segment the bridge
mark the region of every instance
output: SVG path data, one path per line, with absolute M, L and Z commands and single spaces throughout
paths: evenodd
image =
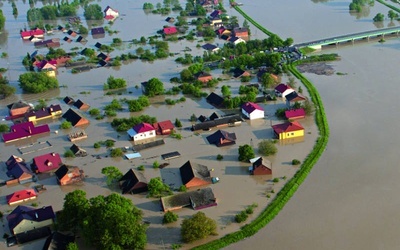
M 366 39 L 369 41 L 370 38 L 375 38 L 380 37 L 384 38 L 385 35 L 398 35 L 400 31 L 400 26 L 396 27 L 394 27 L 376 30 L 357 33 L 339 36 L 334 37 L 325 39 L 318 40 L 310 42 L 302 43 L 294 45 L 296 48 L 309 47 L 315 49 L 320 49 L 323 47 L 321 46 L 329 45 L 333 45 L 341 43 L 351 42 L 353 43 L 358 40 L 362 40 Z

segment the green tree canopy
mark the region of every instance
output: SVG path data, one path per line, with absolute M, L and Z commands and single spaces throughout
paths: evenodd
M 156 95 L 159 95 L 164 93 L 164 86 L 162 82 L 157 78 L 151 78 L 147 83 L 145 87 L 145 94 L 148 96 L 152 97 Z
M 195 214 L 190 218 L 184 219 L 181 225 L 181 236 L 183 241 L 187 243 L 197 240 L 205 238 L 210 235 L 217 235 L 217 225 L 215 221 L 210 218 L 208 218 L 203 212 L 199 212 Z
M 239 146 L 238 153 L 239 155 L 238 160 L 240 161 L 247 162 L 251 159 L 255 157 L 254 151 L 252 147 L 250 145 L 246 144 L 245 145 Z
M 76 190 L 65 195 L 63 209 L 59 216 L 57 217 L 57 221 L 61 230 L 65 230 L 66 231 L 71 230 L 75 232 L 84 225 L 82 223 L 87 214 L 87 210 L 89 206 L 88 200 L 86 198 L 86 192 L 80 190 Z
M 221 92 L 224 97 L 227 97 L 231 95 L 231 91 L 229 87 L 227 85 L 223 85 L 221 88 Z
M 0 31 L 4 29 L 6 19 L 4 15 L 2 10 L 0 8 Z
M 114 89 L 125 88 L 127 85 L 126 80 L 122 78 L 114 78 L 113 76 L 109 76 L 107 79 L 107 83 L 105 83 L 104 88 L 105 89 Z
M 258 152 L 262 155 L 266 156 L 275 155 L 277 151 L 277 149 L 273 141 L 269 140 L 262 140 L 258 145 Z
M 158 198 L 163 196 L 172 194 L 172 191 L 171 191 L 169 186 L 162 182 L 161 177 L 151 178 L 148 184 L 148 186 L 149 196 L 152 197 Z
M 109 167 L 104 167 L 101 171 L 101 173 L 105 175 L 107 177 L 107 181 L 106 181 L 108 185 L 111 185 L 119 180 L 123 175 L 122 173 L 117 167 L 113 166 L 107 166 Z
M 58 88 L 59 87 L 57 79 L 54 78 L 49 76 L 44 72 L 26 72 L 28 73 L 24 73 L 19 76 L 19 85 L 25 92 L 32 93 L 39 93 L 44 92 L 50 89 Z
M 102 8 L 97 4 L 88 4 L 84 9 L 84 15 L 87 20 L 101 20 L 103 19 L 103 15 Z

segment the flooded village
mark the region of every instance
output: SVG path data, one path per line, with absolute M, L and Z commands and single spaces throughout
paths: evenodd
M 0 207 L 3 217 L 4 248 L 16 244 L 21 249 L 38 249 L 43 247 L 47 236 L 54 235 L 57 212 L 63 209 L 65 195 L 76 190 L 83 190 L 88 198 L 117 193 L 130 200 L 142 213 L 143 222 L 146 226 L 147 243 L 145 249 L 178 248 L 187 249 L 238 230 L 247 222 L 235 222 L 236 216 L 251 206 L 255 211 L 248 214 L 248 221 L 256 218 L 297 170 L 301 162 L 311 150 L 318 135 L 312 112 L 306 113 L 303 108 L 309 97 L 307 89 L 285 72 L 275 72 L 266 65 L 244 68 L 220 66 L 246 53 L 198 63 L 203 68 L 195 70 L 187 84 L 182 79 L 189 65 L 178 61 L 212 56 L 229 45 L 232 49 L 245 47 L 253 38 L 266 39 L 251 26 L 245 27 L 238 20 L 234 26 L 228 21 L 239 15 L 226 3 L 199 1 L 199 4 L 208 4 L 203 31 L 211 30 L 216 33 L 208 40 L 191 24 L 187 30 L 180 30 L 174 24 L 179 18 L 179 11 L 172 11 L 167 15 L 144 10 L 144 3 L 100 1 L 102 20 L 85 20 L 83 8 L 79 6 L 76 17 L 60 18 L 48 22 L 50 29 L 36 29 L 28 25 L 26 13 L 31 7 L 42 8 L 46 2 L 17 3 L 18 15 L 11 15 L 13 8 L 11 4 L 4 2 L 2 8 L 7 20 L 0 44 L 2 52 L 8 54 L 0 60 L 0 67 L 7 70 L 1 74 L 17 92 L 1 100 L 3 122 L 10 130 L 2 134 L 1 154 L 2 164 L 0 177 L 4 184 L 0 189 L 3 200 Z M 181 224 L 199 211 L 216 222 L 216 235 L 188 243 L 182 241 Z M 59 87 L 33 94 L 22 90 L 20 76 L 30 69 L 58 80 Z M 160 198 L 149 197 L 149 182 L 157 178 L 172 191 Z M 156 41 L 168 41 L 168 54 L 160 59 L 148 60 L 146 53 L 155 53 L 158 47 L 166 43 L 150 44 L 147 40 L 154 36 Z M 115 167 L 123 174 L 111 184 L 101 170 L 110 166 Z M 246 145 L 255 152 L 250 159 L 238 161 L 240 147 Z M 259 152 L 259 145 L 264 142 L 275 147 L 277 151 L 267 156 Z M 24 213 L 31 215 L 27 220 L 37 224 L 32 228 L 15 222 Z M 169 210 L 178 216 L 177 221 L 166 224 L 162 221 Z M 46 59 L 49 51 L 56 52 L 60 47 L 68 54 Z M 76 242 L 80 249 L 95 249 L 79 237 Z M 88 28 L 88 34 L 81 34 L 74 22 Z M 266 57 L 279 52 L 272 50 L 257 51 Z M 154 94 L 153 86 L 161 83 L 162 89 Z M 126 85 L 114 89 L 113 85 L 123 81 Z M 22 65 L 24 58 L 28 58 L 32 64 Z M 271 80 L 268 84 L 262 74 L 268 75 Z M 193 39 L 180 39 L 192 33 Z M 37 220 L 39 210 L 45 218 Z M 151 1 L 155 9 L 159 2 Z M 221 6 L 230 11 L 218 11 Z M 189 16 L 188 21 L 198 18 Z M 180 2 L 184 9 L 186 2 Z M 147 41 L 141 43 L 141 36 Z

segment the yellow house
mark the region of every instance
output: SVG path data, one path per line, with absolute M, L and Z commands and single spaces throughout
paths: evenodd
M 34 122 L 42 120 L 49 118 L 54 118 L 59 116 L 62 115 L 62 111 L 61 106 L 57 104 L 58 105 L 50 105 L 49 107 L 41 109 L 42 110 L 31 111 L 26 114 L 26 119 L 27 117 L 28 121 Z
M 7 219 L 10 231 L 15 235 L 21 233 L 28 232 L 28 231 L 45 227 L 51 227 L 54 222 L 55 214 L 51 206 L 46 206 L 38 209 L 26 206 L 19 206 L 13 210 L 7 217 Z
M 56 71 L 54 70 L 47 70 L 45 71 L 46 75 L 48 75 L 50 77 L 56 78 Z
M 296 121 L 292 122 L 289 122 L 281 124 L 273 125 L 272 127 L 275 134 L 280 140 L 284 139 L 288 139 L 293 138 L 300 137 L 304 136 L 304 129 L 300 123 Z

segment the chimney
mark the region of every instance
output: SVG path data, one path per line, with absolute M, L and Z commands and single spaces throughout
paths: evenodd
M 38 219 L 38 214 L 36 212 L 35 215 L 36 219 Z
M 32 126 L 28 126 L 29 134 L 32 134 L 31 127 Z

